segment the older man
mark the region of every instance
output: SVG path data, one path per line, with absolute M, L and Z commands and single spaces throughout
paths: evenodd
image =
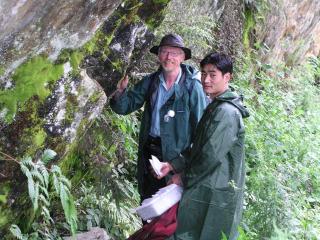
M 117 93 L 111 101 L 111 107 L 117 114 L 128 114 L 139 109 L 145 105 L 140 129 L 138 159 L 138 184 L 141 200 L 151 197 L 158 189 L 165 186 L 169 178 L 158 180 L 150 171 L 149 159 L 151 155 L 157 156 L 160 160 L 169 162 L 173 159 L 178 157 L 180 153 L 189 147 L 192 137 L 195 133 L 196 126 L 201 117 L 206 105 L 205 97 L 203 91 L 200 81 L 197 79 L 198 71 L 192 67 L 181 62 L 191 58 L 191 50 L 185 47 L 182 39 L 179 35 L 173 34 L 168 34 L 163 37 L 159 45 L 151 48 L 150 52 L 157 55 L 160 63 L 159 70 L 145 77 L 139 82 L 133 86 L 132 90 L 127 90 L 128 80 L 127 76 L 118 83 Z

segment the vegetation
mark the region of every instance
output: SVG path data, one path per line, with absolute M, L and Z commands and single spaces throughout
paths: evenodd
M 28 232 L 24 234 L 16 224 L 13 224 L 10 229 L 12 235 L 18 239 L 24 240 L 33 239 L 61 239 L 56 228 L 56 223 L 52 216 L 51 212 L 53 207 L 52 203 L 57 197 L 60 199 L 66 221 L 72 234 L 75 234 L 77 227 L 77 218 L 76 211 L 72 195 L 71 194 L 71 186 L 70 182 L 62 173 L 59 167 L 53 164 L 49 170 L 46 166 L 56 155 L 54 151 L 46 149 L 39 160 L 33 161 L 29 156 L 19 161 L 3 153 L 2 154 L 7 161 L 13 161 L 20 165 L 21 170 L 27 178 L 27 184 L 28 192 L 32 205 L 32 209 L 27 219 L 24 219 L 26 223 L 24 223 Z
M 320 109 L 319 89 L 315 85 L 315 66 L 308 63 L 293 69 L 285 66 L 272 67 L 258 62 L 254 62 L 261 67 L 253 76 L 258 85 L 255 87 L 249 84 L 251 76 L 249 74 L 252 67 L 252 60 L 244 64 L 239 64 L 234 83 L 236 87 L 243 92 L 246 98 L 245 102 L 251 112 L 251 116 L 246 123 L 246 143 L 247 179 L 246 200 L 243 223 L 249 239 L 309 239 L 316 239 L 320 235 L 319 228 L 320 192 L 319 177 L 317 173 L 320 169 L 319 161 L 320 131 L 319 125 Z M 285 234 L 288 238 L 282 238 Z
M 132 213 L 132 210 L 139 205 L 139 198 L 135 178 L 137 151 L 137 142 L 138 120 L 136 115 L 126 116 L 117 115 L 107 108 L 104 112 L 95 122 L 88 131 L 77 151 L 78 155 L 82 156 L 82 161 L 86 169 L 93 169 L 85 171 L 85 175 L 78 179 L 72 179 L 76 184 L 82 186 L 76 192 L 77 199 L 75 204 L 78 206 L 79 218 L 79 230 L 84 231 L 96 226 L 105 228 L 108 234 L 116 239 L 125 239 L 135 230 L 140 227 L 141 222 L 137 216 Z
M 25 102 L 35 95 L 39 97 L 40 100 L 44 100 L 49 94 L 49 90 L 45 87 L 49 83 L 55 81 L 59 79 L 63 73 L 63 66 L 53 64 L 48 60 L 46 56 L 38 56 L 31 59 L 16 69 L 12 77 L 14 81 L 13 83 L 15 87 L 9 90 L 0 90 L 0 106 L 6 109 L 5 118 L 6 122 L 11 122 L 15 115 L 19 106 L 23 108 Z

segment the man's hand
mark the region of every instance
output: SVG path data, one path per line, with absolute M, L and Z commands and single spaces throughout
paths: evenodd
M 127 74 L 126 76 L 125 74 L 124 78 L 123 78 L 118 82 L 117 87 L 117 91 L 121 93 L 127 88 L 129 79 Z
M 173 167 L 167 162 L 162 162 L 161 165 L 162 163 L 161 171 L 161 175 L 156 177 L 158 178 L 159 179 L 160 179 L 166 176 L 169 172 L 173 170 Z
M 181 174 L 174 174 L 168 183 L 169 184 L 176 184 L 182 186 L 183 186 L 182 180 L 181 178 Z

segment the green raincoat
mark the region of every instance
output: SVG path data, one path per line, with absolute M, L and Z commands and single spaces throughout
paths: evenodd
M 201 83 L 196 77 L 198 71 L 192 67 L 181 63 L 182 75 L 179 84 L 174 84 L 174 93 L 162 107 L 160 110 L 160 134 L 161 140 L 163 161 L 170 161 L 175 158 L 190 145 L 191 139 L 195 132 L 196 127 L 201 117 L 206 106 L 205 96 L 202 87 Z M 147 171 L 145 163 L 146 160 L 144 155 L 143 148 L 150 132 L 152 108 L 155 101 L 160 80 L 159 77 L 160 71 L 145 77 L 130 90 L 123 93 L 119 99 L 112 99 L 111 103 L 111 107 L 117 114 L 128 114 L 139 109 L 145 104 L 140 130 L 139 139 L 138 162 L 138 170 L 137 175 L 139 192 L 142 197 L 144 194 L 143 183 L 144 179 L 143 174 Z M 164 121 L 164 117 L 170 109 L 175 112 L 175 117 L 169 118 L 168 122 Z
M 167 240 L 221 240 L 223 231 L 229 240 L 233 240 L 237 238 L 238 233 L 237 228 L 241 218 L 243 199 L 243 193 L 245 173 L 244 154 L 244 126 L 242 118 L 250 116 L 245 107 L 242 105 L 241 98 L 229 89 L 216 98 L 208 106 L 198 126 L 194 143 L 191 150 L 188 155 L 173 160 L 171 164 L 177 172 L 185 170 L 184 189 L 183 197 L 180 202 L 178 213 L 178 226 L 175 235 Z

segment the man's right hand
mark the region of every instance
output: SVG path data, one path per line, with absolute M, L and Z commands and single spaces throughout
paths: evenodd
M 167 162 L 161 162 L 162 165 L 161 170 L 161 175 L 156 177 L 158 178 L 159 179 L 160 179 L 166 176 L 169 172 L 173 170 L 172 166 Z
M 128 82 L 129 80 L 128 75 L 126 75 L 118 82 L 117 87 L 117 91 L 121 93 L 127 88 Z

